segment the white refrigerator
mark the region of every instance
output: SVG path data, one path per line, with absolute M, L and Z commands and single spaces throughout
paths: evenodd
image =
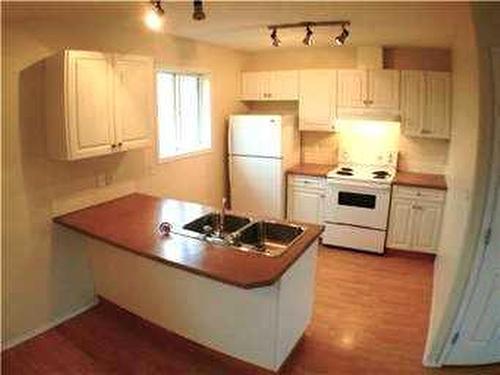
M 300 141 L 295 115 L 257 114 L 246 114 L 230 116 L 228 136 L 228 152 L 230 193 L 231 209 L 237 212 L 281 219 L 285 218 L 285 207 L 286 169 L 299 162 L 300 158 Z

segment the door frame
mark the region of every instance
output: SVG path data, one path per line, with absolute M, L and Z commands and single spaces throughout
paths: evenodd
M 500 176 L 494 172 L 500 170 L 500 107 L 496 105 L 498 96 L 500 99 L 500 84 L 497 88 L 493 82 L 493 113 L 491 158 L 492 162 L 489 172 L 489 177 L 485 206 L 475 258 L 472 265 L 469 276 L 458 311 L 455 317 L 453 325 L 440 356 L 438 360 L 438 366 L 445 365 L 448 356 L 453 348 L 455 342 L 459 337 L 459 333 L 462 329 L 463 323 L 479 279 L 481 267 L 486 254 L 488 233 L 492 228 L 493 217 L 496 209 L 500 209 L 500 201 L 497 201 L 497 189 L 500 189 Z M 500 66 L 495 66 L 494 61 L 495 57 L 500 63 L 500 48 L 494 47 L 490 49 L 491 67 L 492 78 L 494 79 L 496 73 L 500 75 Z

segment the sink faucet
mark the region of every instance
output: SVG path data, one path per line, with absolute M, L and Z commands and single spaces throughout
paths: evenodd
M 223 235 L 226 212 L 227 200 L 224 196 L 222 199 L 222 207 L 220 213 L 219 231 L 221 237 Z

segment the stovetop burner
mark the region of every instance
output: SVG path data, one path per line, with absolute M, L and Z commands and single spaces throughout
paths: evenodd
M 390 174 L 386 171 L 380 170 L 378 171 L 373 171 L 372 173 L 374 176 L 374 178 L 384 178 L 389 176 Z
M 352 176 L 354 175 L 351 169 L 351 171 L 344 170 L 342 169 L 338 171 L 337 170 L 336 174 L 346 176 Z
M 357 181 L 370 181 L 375 182 L 379 184 L 390 184 L 394 176 L 394 171 L 388 168 L 386 169 L 381 169 L 385 167 L 381 167 L 360 165 L 355 165 L 353 166 L 340 166 L 336 169 L 331 171 L 328 175 L 328 177 L 340 179 L 345 179 Z

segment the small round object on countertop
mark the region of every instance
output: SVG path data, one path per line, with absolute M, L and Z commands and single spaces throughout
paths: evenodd
M 165 235 L 163 236 L 167 236 L 170 234 L 172 227 L 172 226 L 170 223 L 166 222 L 162 222 L 159 226 L 159 230 L 160 234 Z

